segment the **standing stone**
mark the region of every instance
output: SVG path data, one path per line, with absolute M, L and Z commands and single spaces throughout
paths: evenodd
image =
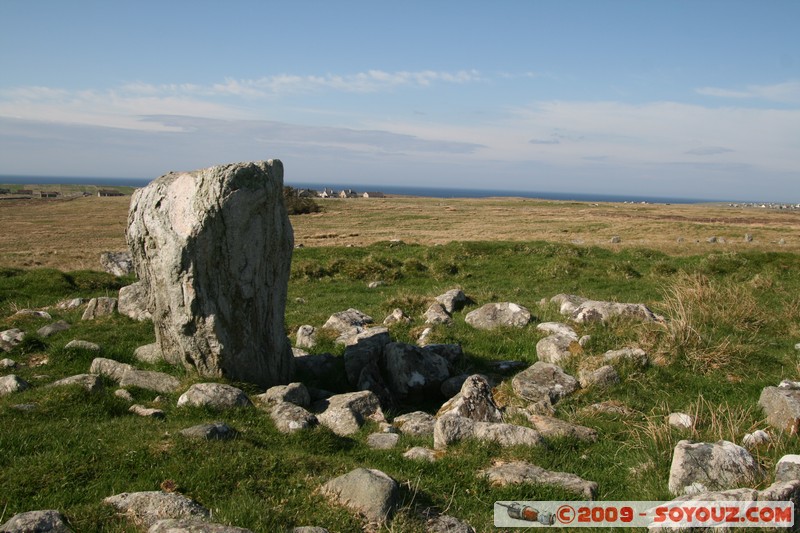
M 283 201 L 283 165 L 278 159 L 264 162 L 224 165 L 191 172 L 169 173 L 134 193 L 128 220 L 127 240 L 132 252 L 138 276 L 148 288 L 150 309 L 153 315 L 157 342 L 167 362 L 196 368 L 201 375 L 256 383 L 264 387 L 288 382 L 293 372 L 293 357 L 284 330 L 284 314 L 293 241 L 292 230 Z
M 495 402 L 492 394 L 491 387 L 485 378 L 477 374 L 468 377 L 464 382 L 459 393 L 443 405 L 438 412 L 436 416 L 443 416 L 450 413 L 477 421 L 490 422 L 503 422 L 503 414 Z

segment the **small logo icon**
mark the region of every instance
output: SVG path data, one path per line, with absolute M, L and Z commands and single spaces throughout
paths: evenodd
M 532 507 L 515 502 L 513 502 L 509 505 L 503 504 L 505 503 L 496 502 L 497 505 L 505 508 L 509 517 L 513 519 L 539 523 L 543 525 L 553 525 L 555 522 L 555 517 L 552 513 L 544 511 L 540 511 Z

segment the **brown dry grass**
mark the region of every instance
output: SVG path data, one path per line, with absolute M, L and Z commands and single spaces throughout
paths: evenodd
M 451 199 L 393 197 L 384 199 L 322 200 L 323 213 L 292 217 L 296 243 L 306 246 L 361 246 L 384 240 L 399 239 L 411 243 L 431 244 L 471 240 L 500 240 L 523 241 L 534 240 L 604 246 L 616 249 L 634 246 L 652 248 L 675 254 L 690 254 L 716 251 L 769 250 L 800 251 L 800 212 L 707 205 L 673 205 L 560 202 L 513 198 Z M 49 267 L 67 270 L 98 268 L 98 256 L 102 251 L 126 249 L 124 234 L 130 197 L 114 198 L 87 197 L 70 200 L 0 201 L 0 265 L 18 267 Z M 725 238 L 725 243 L 710 244 L 705 241 L 710 236 Z M 754 235 L 754 243 L 743 242 L 745 232 Z M 621 244 L 610 244 L 611 236 L 620 235 Z

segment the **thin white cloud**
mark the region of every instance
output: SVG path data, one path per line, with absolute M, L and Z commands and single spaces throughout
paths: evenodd
M 734 152 L 735 151 L 728 148 L 716 146 L 707 146 L 705 147 L 700 147 L 691 149 L 686 151 L 685 153 L 691 155 L 698 155 L 702 156 L 711 155 L 716 155 L 726 153 Z
M 787 104 L 800 104 L 800 81 L 788 81 L 783 83 L 768 85 L 749 85 L 745 89 L 741 90 L 712 87 L 704 87 L 696 89 L 697 94 L 721 98 L 738 99 L 754 99 Z

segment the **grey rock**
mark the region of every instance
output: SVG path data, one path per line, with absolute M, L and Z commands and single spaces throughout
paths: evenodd
M 566 362 L 575 355 L 582 353 L 583 350 L 575 336 L 566 336 L 558 334 L 553 334 L 538 340 L 536 347 L 537 357 L 539 361 L 560 365 Z
M 437 418 L 450 414 L 471 419 L 475 421 L 490 422 L 503 422 L 503 414 L 495 402 L 492 393 L 491 387 L 485 377 L 476 374 L 469 377 L 465 380 L 459 393 L 443 405 L 437 413 Z
M 435 462 L 438 458 L 437 452 L 428 448 L 424 447 L 412 447 L 402 455 L 405 459 L 413 460 L 431 462 Z
M 465 321 L 470 325 L 478 329 L 490 330 L 499 327 L 510 327 L 521 328 L 527 325 L 531 319 L 531 314 L 527 308 L 511 302 L 503 302 L 499 303 L 490 303 L 468 313 L 465 317 Z
M 314 405 L 319 412 L 317 418 L 320 424 L 327 427 L 340 436 L 346 436 L 355 433 L 368 420 L 381 423 L 386 421 L 377 396 L 372 391 L 361 391 L 357 392 L 335 395 Z
M 98 297 L 90 300 L 82 316 L 82 320 L 92 320 L 98 318 L 112 315 L 117 309 L 118 300 L 116 298 L 104 297 Z
M 9 358 L 5 358 L 1 360 L 0 361 L 0 369 L 12 369 L 16 367 L 17 363 L 13 360 Z
M 460 344 L 426 344 L 424 349 L 442 357 L 450 364 L 454 364 L 460 361 L 463 357 L 463 350 Z
M 148 533 L 252 533 L 252 530 L 237 527 L 203 521 L 195 519 L 166 519 L 164 520 L 159 520 L 148 529 Z
M 92 393 L 101 392 L 105 389 L 101 380 L 97 375 L 89 374 L 80 374 L 61 379 L 54 382 L 49 385 L 50 387 L 73 386 L 79 386 Z
M 749 233 L 746 233 L 744 236 L 744 242 L 753 242 L 753 235 Z
M 381 327 L 361 327 L 350 330 L 337 337 L 336 342 L 348 346 L 372 346 L 381 347 L 391 342 L 387 327 L 379 326 Z
M 578 341 L 578 342 L 581 347 L 586 347 L 591 341 L 592 337 L 589 335 L 583 335 Z
M 762 445 L 768 444 L 771 440 L 771 436 L 766 432 L 762 430 L 757 430 L 753 432 L 745 434 L 742 440 L 742 445 L 748 448 L 756 448 Z
M 600 388 L 612 386 L 620 382 L 620 378 L 614 367 L 610 365 L 605 365 L 595 370 L 588 372 L 579 372 L 579 382 L 582 388 L 587 388 L 591 387 Z
M 20 343 L 25 338 L 25 333 L 15 327 L 11 329 L 0 332 L 0 349 L 7 352 L 11 351 L 13 347 Z
M 563 337 L 571 337 L 578 341 L 578 336 L 572 327 L 566 324 L 558 322 L 544 322 L 537 325 L 536 328 L 539 331 L 545 332 L 551 335 L 559 335 Z
M 585 410 L 593 414 L 597 413 L 602 414 L 620 416 L 625 417 L 635 415 L 637 411 L 635 411 L 619 401 L 611 400 L 593 404 L 586 407 Z
M 775 469 L 775 482 L 782 482 L 800 480 L 800 455 L 789 454 L 791 455 L 785 455 L 777 462 Z
M 176 378 L 166 373 L 154 371 L 147 371 L 131 368 L 124 372 L 119 382 L 120 387 L 136 387 L 157 392 L 164 394 L 168 394 L 177 391 L 181 386 L 180 381 Z
M 157 342 L 167 363 L 196 369 L 203 377 L 225 377 L 232 380 L 251 382 L 263 387 L 288 382 L 294 371 L 290 345 L 284 331 L 284 315 L 293 242 L 293 234 L 283 201 L 283 164 L 277 160 L 223 165 L 190 172 L 168 173 L 133 193 L 128 219 L 127 238 L 139 277 L 148 289 Z
M 735 488 L 744 484 L 750 484 L 758 481 L 764 476 L 758 464 L 746 449 L 727 441 L 719 441 L 715 443 L 696 443 L 683 439 L 675 446 L 670 472 L 668 488 L 672 494 L 680 495 L 693 484 L 698 483 L 711 490 Z
M 338 358 L 330 354 L 315 354 L 304 356 L 295 357 L 295 366 L 298 372 L 315 379 L 329 379 L 341 372 L 342 358 Z
M 528 417 L 533 426 L 545 439 L 560 438 L 569 438 L 586 442 L 596 442 L 598 438 L 597 431 L 591 428 L 567 422 L 553 417 L 535 414 L 532 414 Z
M 215 422 L 208 424 L 202 424 L 183 429 L 179 433 L 185 437 L 208 440 L 228 440 L 234 438 L 238 432 L 223 422 Z
M 105 498 L 103 502 L 108 505 L 127 515 L 135 523 L 149 528 L 161 519 L 195 519 L 206 520 L 211 515 L 207 509 L 196 502 L 180 494 L 157 491 L 148 491 L 146 492 L 123 493 Z
M 134 398 L 130 392 L 126 389 L 118 389 L 114 391 L 114 395 L 117 397 L 122 399 L 128 402 L 133 402 Z
M 295 347 L 291 347 L 293 357 L 301 357 L 305 356 L 310 355 L 306 350 L 299 348 Z
M 35 318 L 40 319 L 51 320 L 52 316 L 45 311 L 36 310 L 28 309 L 22 309 L 13 314 L 12 318 Z
M 452 315 L 453 312 L 459 311 L 465 307 L 470 301 L 461 289 L 452 289 L 436 297 L 436 301 L 441 304 L 447 314 Z
M 367 445 L 373 449 L 391 449 L 395 447 L 399 441 L 400 435 L 396 433 L 372 433 L 367 438 Z
M 448 414 L 437 418 L 434 430 L 434 449 L 444 449 L 449 445 L 467 439 L 472 439 L 495 442 L 503 446 L 514 446 L 518 445 L 537 446 L 542 444 L 543 440 L 539 433 L 530 428 L 504 423 L 479 422 L 452 414 Z
M 20 513 L 15 515 L 9 520 L 0 526 L 0 532 L 5 533 L 72 533 L 72 529 L 70 529 L 64 516 L 58 510 L 39 510 Z
M 130 252 L 124 251 L 120 252 L 103 252 L 100 256 L 100 264 L 105 272 L 107 272 L 116 276 L 125 276 L 134 273 L 133 259 L 132 258 Z
M 512 386 L 515 393 L 522 398 L 534 402 L 546 400 L 553 404 L 576 391 L 579 387 L 577 380 L 563 371 L 558 365 L 538 361 L 527 369 L 515 375 L 512 381 Z
M 296 337 L 295 346 L 302 348 L 313 349 L 316 345 L 316 329 L 311 325 L 301 325 L 296 332 Z
M 620 236 L 615 236 L 612 236 L 610 240 L 610 243 L 614 244 L 618 244 L 622 241 L 621 240 Z
M 606 322 L 613 318 L 619 317 L 624 319 L 635 320 L 645 322 L 652 322 L 658 320 L 653 312 L 643 304 L 622 303 L 599 301 L 585 301 L 576 308 L 571 317 L 573 321 L 580 323 L 597 322 Z
M 559 310 L 562 315 L 570 315 L 584 302 L 588 301 L 588 299 L 580 296 L 565 294 L 562 293 L 554 296 L 550 299 L 550 303 L 559 307 Z
M 471 374 L 461 374 L 449 378 L 443 382 L 440 388 L 440 391 L 443 397 L 447 398 L 451 398 L 460 392 L 461 388 L 466 380 Z
M 603 354 L 603 358 L 606 363 L 613 364 L 619 362 L 629 361 L 638 366 L 643 367 L 648 364 L 648 357 L 645 351 L 640 348 L 632 348 L 628 347 L 616 350 L 609 350 Z
M 350 344 L 345 349 L 343 356 L 346 375 L 351 386 L 355 386 L 363 369 L 372 364 L 377 365 L 383 353 L 385 347 L 390 341 L 390 337 L 386 328 L 371 328 L 371 329 L 356 335 L 349 339 Z
M 141 321 L 152 319 L 152 315 L 149 309 L 149 297 L 147 287 L 143 282 L 140 281 L 121 288 L 118 295 L 118 312 L 123 315 L 127 316 L 134 320 Z
M 162 419 L 166 416 L 163 410 L 155 408 L 150 408 L 137 404 L 133 404 L 135 405 L 130 406 L 128 410 L 131 413 L 142 417 L 149 418 Z
M 77 308 L 83 305 L 89 301 L 85 298 L 72 298 L 74 299 L 65 300 L 61 301 L 56 304 L 57 309 L 65 310 L 69 310 Z
M 342 334 L 346 333 L 356 328 L 365 327 L 373 322 L 373 318 L 358 310 L 351 308 L 331 315 L 322 328 L 328 328 L 333 329 Z
M 767 422 L 773 427 L 791 434 L 796 434 L 800 428 L 800 390 L 790 389 L 786 389 L 775 387 L 767 387 L 762 390 L 758 403 L 765 413 Z
M 87 341 L 81 340 L 73 340 L 68 343 L 65 346 L 66 349 L 73 349 L 87 351 L 96 352 L 100 352 L 101 348 L 98 344 Z
M 133 355 L 136 360 L 143 362 L 153 364 L 163 361 L 164 358 L 157 343 L 145 345 L 136 348 Z
M 479 474 L 487 477 L 490 483 L 495 486 L 502 486 L 522 484 L 549 485 L 580 495 L 588 500 L 592 500 L 596 494 L 598 486 L 595 482 L 585 480 L 574 474 L 569 473 L 549 471 L 530 463 L 522 461 L 512 461 L 514 462 L 503 463 L 480 471 Z
M 669 414 L 667 421 L 670 426 L 675 427 L 681 429 L 690 429 L 694 427 L 695 421 L 694 417 L 685 413 L 675 412 Z
M 102 375 L 118 382 L 122 379 L 124 374 L 128 371 L 133 370 L 133 366 L 106 358 L 94 358 L 91 364 L 89 371 L 92 374 Z
M 51 336 L 59 332 L 64 331 L 70 329 L 70 325 L 66 322 L 62 320 L 60 320 L 53 323 L 43 327 L 37 330 L 37 334 L 41 337 L 46 338 Z
M 415 436 L 428 436 L 432 435 L 434 430 L 435 418 L 431 415 L 422 411 L 415 411 L 413 412 L 401 415 L 394 418 L 393 423 L 403 434 L 407 434 Z
M 0 377 L 0 396 L 4 396 L 12 393 L 24 391 L 31 386 L 24 380 L 13 374 L 10 374 L 5 376 Z
M 317 417 L 302 407 L 296 404 L 288 402 L 279 402 L 272 406 L 270 410 L 270 416 L 277 429 L 283 433 L 291 433 L 312 427 L 318 424 Z
M 415 343 L 419 346 L 424 347 L 428 345 L 430 336 L 431 336 L 434 330 L 432 327 L 426 327 L 422 332 Z
M 263 394 L 256 396 L 255 399 L 263 403 L 270 404 L 275 404 L 283 402 L 289 402 L 307 409 L 311 404 L 311 399 L 308 390 L 304 384 L 299 382 L 295 382 L 287 385 L 278 385 L 270 388 Z
M 445 309 L 442 304 L 436 302 L 431 304 L 424 314 L 425 322 L 427 324 L 433 325 L 440 324 L 449 325 L 453 323 L 452 317 L 449 314 Z
M 198 406 L 207 407 L 215 409 L 229 409 L 239 407 L 251 407 L 252 404 L 244 392 L 238 388 L 228 385 L 216 383 L 198 383 L 193 385 L 184 393 L 178 398 L 177 406 Z
M 21 411 L 31 411 L 35 410 L 38 406 L 38 404 L 34 403 L 26 403 L 22 404 L 14 404 L 10 406 L 12 408 Z
M 716 236 L 711 236 L 706 239 L 707 244 L 708 243 L 716 243 L 718 239 L 717 238 Z
M 393 394 L 400 398 L 411 396 L 430 395 L 438 395 L 442 382 L 450 376 L 448 363 L 444 358 L 431 352 L 412 345 L 401 343 L 389 343 L 384 348 L 384 359 L 389 388 Z
M 384 319 L 383 323 L 386 327 L 393 324 L 404 323 L 406 324 L 411 322 L 411 320 L 401 309 L 397 308 L 393 310 L 393 312 Z
M 456 518 L 448 515 L 439 515 L 427 520 L 425 528 L 426 533 L 475 533 L 475 529 L 465 521 Z
M 389 409 L 393 409 L 395 405 L 395 399 L 384 380 L 376 361 L 373 361 L 362 368 L 355 386 L 358 391 L 371 391 L 378 397 L 382 407 Z
M 373 469 L 358 468 L 344 475 L 331 480 L 324 484 L 321 488 L 321 492 L 334 502 L 351 509 L 366 517 L 370 522 L 383 523 L 389 520 L 397 505 L 398 499 L 398 483 L 383 472 Z
M 368 284 L 368 288 L 371 289 L 375 289 L 386 285 L 387 284 L 383 281 L 377 280 L 379 281 L 373 281 Z

